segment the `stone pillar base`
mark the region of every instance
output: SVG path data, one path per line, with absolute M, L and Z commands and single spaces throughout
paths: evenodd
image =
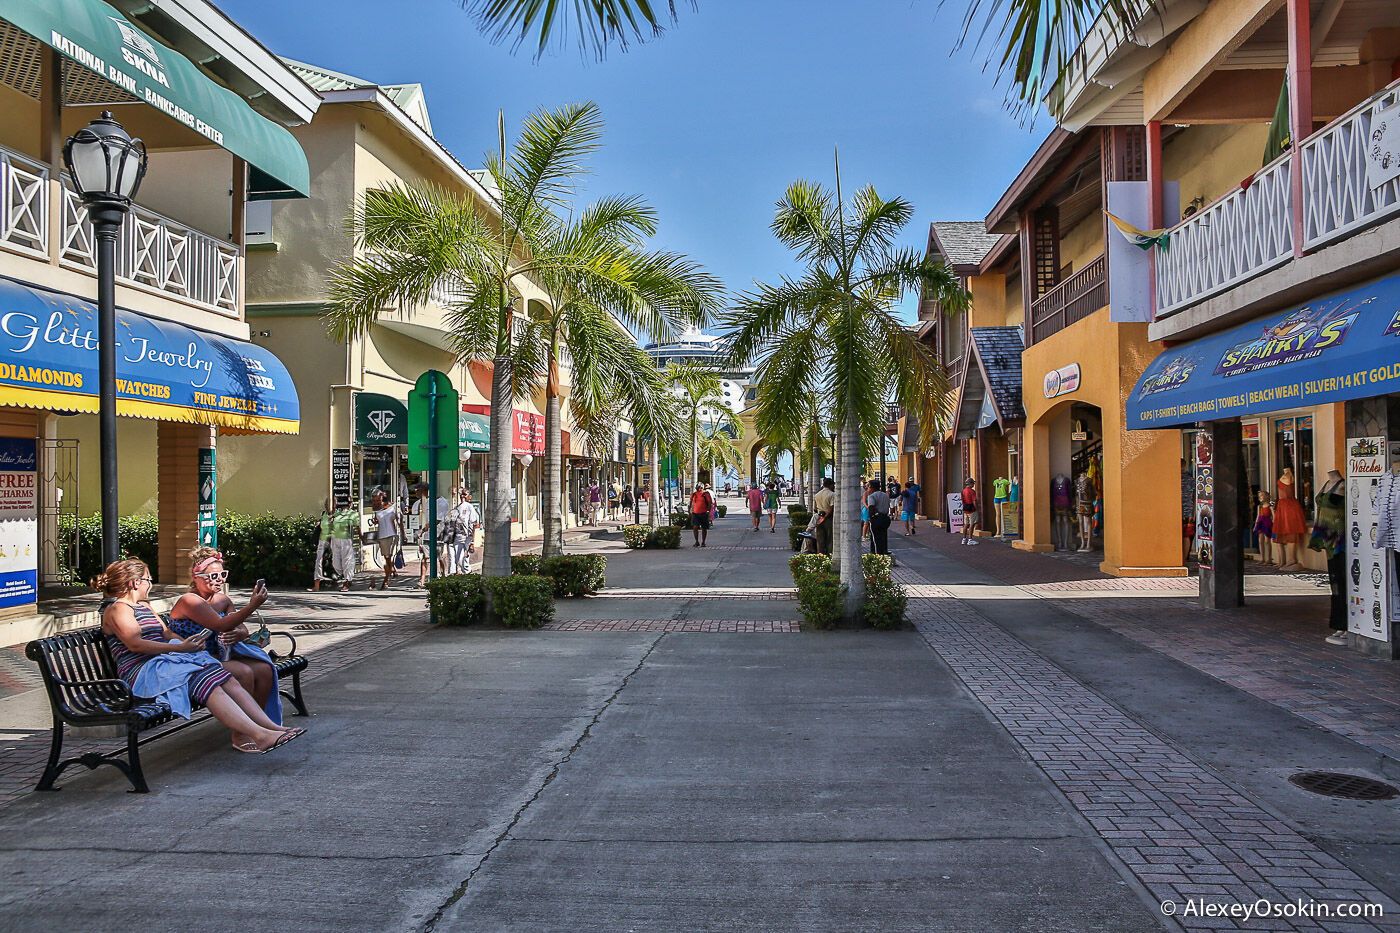
M 1012 540 L 1012 548 L 1020 550 L 1035 553 L 1049 553 L 1054 551 L 1053 545 L 1049 544 L 1038 544 L 1022 539 Z

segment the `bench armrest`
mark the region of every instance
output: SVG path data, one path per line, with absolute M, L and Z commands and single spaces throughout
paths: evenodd
M 280 657 L 292 657 L 297 655 L 297 643 L 295 638 L 290 634 L 286 632 L 280 631 L 269 630 L 269 635 L 273 637 L 280 637 L 286 639 L 290 644 L 290 651 Z

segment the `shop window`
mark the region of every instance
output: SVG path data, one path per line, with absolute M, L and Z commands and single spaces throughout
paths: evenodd
M 1303 416 L 1277 419 L 1274 423 L 1274 449 L 1276 474 L 1280 475 L 1285 467 L 1292 468 L 1295 479 L 1295 491 L 1309 524 L 1314 518 L 1315 463 L 1314 459 L 1313 416 Z M 1270 491 L 1271 495 L 1277 495 L 1276 485 Z

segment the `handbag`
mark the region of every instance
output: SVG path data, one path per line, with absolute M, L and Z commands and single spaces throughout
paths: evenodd
M 396 552 L 393 561 L 395 570 L 402 570 L 405 566 L 405 560 L 401 546 Z

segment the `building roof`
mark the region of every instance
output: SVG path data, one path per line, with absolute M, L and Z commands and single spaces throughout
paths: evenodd
M 432 131 L 422 85 L 418 83 L 411 83 L 386 85 L 290 59 L 284 58 L 284 62 L 308 85 L 319 93 L 370 88 L 377 88 L 417 124 L 431 135 Z
M 957 272 L 976 271 L 984 258 L 998 242 L 1000 235 L 988 233 L 983 221 L 937 221 L 930 224 L 930 249 L 936 249 Z
M 974 436 L 976 430 L 995 423 L 1002 432 L 1025 423 L 1025 412 L 1022 400 L 1022 373 L 1021 358 L 1023 343 L 1020 327 L 1012 326 L 970 328 L 972 352 L 967 354 L 962 382 L 959 388 L 952 429 L 954 437 L 967 438 Z

